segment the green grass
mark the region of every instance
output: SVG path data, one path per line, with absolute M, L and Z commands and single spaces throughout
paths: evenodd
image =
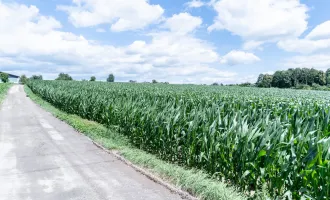
M 133 147 L 125 136 L 119 134 L 115 126 L 108 128 L 98 123 L 86 120 L 76 115 L 66 113 L 56 108 L 32 92 L 29 87 L 25 86 L 25 90 L 29 97 L 36 103 L 59 119 L 64 121 L 80 132 L 84 134 L 96 142 L 111 150 L 116 150 L 126 159 L 137 165 L 142 167 L 165 180 L 169 182 L 177 187 L 182 189 L 201 199 L 210 200 L 230 200 L 247 199 L 244 195 L 239 192 L 233 187 L 228 185 L 222 181 L 216 180 L 211 177 L 206 173 L 201 170 L 193 169 L 189 169 L 163 161 L 155 156 Z
M 12 85 L 13 84 L 7 83 L 0 83 L 0 102 L 1 104 L 4 99 L 9 89 Z

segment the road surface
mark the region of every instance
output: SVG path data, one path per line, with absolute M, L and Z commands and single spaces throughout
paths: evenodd
M 180 196 L 173 194 L 162 186 L 155 183 L 109 154 L 96 147 L 93 143 L 84 136 L 77 133 L 69 126 L 62 122 L 43 110 L 32 102 L 26 95 L 22 86 L 14 85 L 10 90 L 0 109 L 0 200 L 102 200 L 108 199 L 119 200 L 155 200 L 159 199 L 176 200 L 181 199 Z

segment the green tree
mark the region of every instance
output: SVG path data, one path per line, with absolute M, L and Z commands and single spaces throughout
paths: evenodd
M 109 74 L 108 79 L 107 77 L 107 82 L 114 82 L 115 80 L 115 78 L 113 74 Z
M 29 78 L 32 80 L 43 80 L 43 79 L 42 75 L 33 75 Z
M 24 84 L 26 84 L 28 80 L 28 77 L 27 79 L 26 74 L 25 76 L 24 74 L 20 76 L 19 83 Z
M 273 87 L 280 87 L 280 83 L 282 79 L 282 71 L 276 71 L 273 75 L 273 77 L 271 85 Z
M 323 71 L 319 70 L 314 78 L 314 82 L 317 84 L 322 85 L 320 86 L 325 85 L 326 85 L 326 75 Z
M 258 77 L 256 84 L 257 87 L 262 87 L 262 83 L 264 75 L 265 74 L 260 74 Z
M 271 82 L 272 87 L 286 88 L 290 88 L 292 86 L 291 73 L 288 71 L 276 71 L 273 76 L 272 83 Z
M 330 85 L 330 69 L 327 69 L 326 74 L 326 84 L 329 85 Z
M 256 85 L 257 87 L 261 87 L 268 88 L 272 86 L 272 84 L 273 76 L 268 74 L 260 74 L 257 81 Z
M 155 80 L 152 80 L 152 84 L 153 82 L 154 84 L 159 82 L 156 81 L 158 80 L 153 79 Z
M 9 75 L 6 73 L 1 72 L 0 74 L 0 78 L 3 83 L 5 83 L 9 82 Z
M 93 75 L 90 79 L 90 81 L 96 81 L 96 77 L 94 76 Z
M 282 71 L 282 79 L 280 83 L 280 88 L 288 88 L 292 87 L 291 75 L 293 75 L 288 71 Z
M 69 81 L 73 80 L 71 76 L 68 74 L 62 73 L 61 72 L 55 80 L 64 80 Z

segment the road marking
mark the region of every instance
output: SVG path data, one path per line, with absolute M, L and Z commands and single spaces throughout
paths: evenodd
M 43 119 L 39 119 L 39 121 L 42 127 L 46 129 L 54 129 L 53 126 L 50 125 L 47 120 Z
M 54 140 L 60 141 L 65 139 L 58 133 L 58 132 L 54 130 L 50 130 L 49 132 L 48 130 L 48 134 L 52 137 L 51 138 Z

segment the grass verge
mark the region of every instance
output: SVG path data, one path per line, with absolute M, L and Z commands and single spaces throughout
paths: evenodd
M 11 83 L 0 83 L 0 104 L 1 104 L 5 97 L 9 89 L 12 85 Z
M 201 199 L 210 200 L 234 200 L 247 199 L 244 195 L 239 192 L 233 187 L 229 186 L 223 182 L 212 179 L 208 174 L 200 170 L 192 169 L 187 169 L 183 167 L 160 160 L 155 156 L 133 147 L 125 136 L 119 134 L 116 127 L 108 128 L 95 122 L 89 121 L 78 116 L 66 113 L 56 108 L 35 94 L 25 85 L 25 91 L 30 98 L 36 103 L 59 119 L 64 121 L 80 132 L 84 134 L 107 149 L 118 151 L 120 155 L 134 164 L 143 168 L 181 189 Z

